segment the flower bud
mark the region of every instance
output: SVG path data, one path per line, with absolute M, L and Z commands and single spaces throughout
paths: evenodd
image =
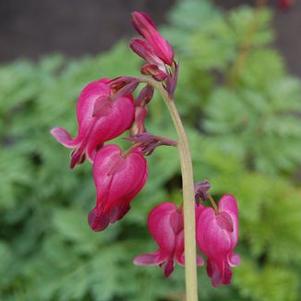
M 147 14 L 140 12 L 132 12 L 132 19 L 133 25 L 139 34 L 141 34 L 144 38 L 147 41 L 154 51 L 155 55 L 161 59 L 164 63 L 168 65 L 172 65 L 174 58 L 174 52 L 172 46 L 161 36 L 156 27 L 156 26 L 152 20 Z

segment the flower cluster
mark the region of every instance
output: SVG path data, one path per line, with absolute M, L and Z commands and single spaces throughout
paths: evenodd
M 143 187 L 147 179 L 148 172 L 147 163 L 140 147 L 132 147 L 128 152 L 124 152 L 116 145 L 105 145 L 106 142 L 120 135 L 127 130 L 132 127 L 135 119 L 135 107 L 133 95 L 127 92 L 118 94 L 114 89 L 116 80 L 102 79 L 88 84 L 81 93 L 78 100 L 77 107 L 78 134 L 73 140 L 69 134 L 64 128 L 54 128 L 51 132 L 54 137 L 63 145 L 68 148 L 72 148 L 71 161 L 70 165 L 72 169 L 78 164 L 84 162 L 86 158 L 93 164 L 93 175 L 97 193 L 97 199 L 95 208 L 90 213 L 88 219 L 91 228 L 95 231 L 100 231 L 106 228 L 110 224 L 122 218 L 129 209 L 129 205 L 131 201 Z
M 238 241 L 238 212 L 236 200 L 232 195 L 224 195 L 219 202 L 217 210 L 197 203 L 195 208 L 196 220 L 196 239 L 200 252 L 207 257 L 207 272 L 209 277 L 211 277 L 212 284 L 215 288 L 221 284 L 230 284 L 232 276 L 231 267 L 238 265 L 240 261 L 240 256 L 233 253 Z M 158 245 L 158 250 L 152 253 L 148 253 L 137 256 L 134 260 L 135 265 L 157 265 L 163 268 L 165 276 L 168 277 L 174 269 L 175 262 L 181 265 L 185 265 L 184 250 L 184 238 L 183 219 L 182 208 L 177 208 L 174 203 L 166 202 L 159 205 L 152 210 L 148 217 L 148 228 L 151 235 Z M 201 256 L 197 256 L 197 265 L 203 265 L 203 260 Z
M 153 87 L 147 84 L 141 90 L 135 98 L 133 94 L 139 84 L 144 82 L 136 77 L 121 76 L 113 79 L 105 78 L 94 81 L 85 86 L 79 96 L 76 110 L 77 114 L 78 132 L 74 139 L 64 128 L 52 128 L 51 133 L 59 143 L 68 148 L 72 149 L 70 167 L 73 168 L 87 159 L 93 164 L 93 176 L 97 195 L 95 208 L 88 214 L 88 221 L 91 228 L 95 231 L 102 231 L 110 224 L 122 218 L 130 208 L 130 203 L 144 186 L 148 176 L 148 167 L 145 157 L 151 154 L 155 148 L 161 145 L 176 145 L 175 141 L 166 138 L 153 135 L 147 132 L 145 126 L 145 121 L 148 111 L 147 107 L 153 96 Z M 175 75 L 172 70 L 176 65 L 172 48 L 161 36 L 148 16 L 142 13 L 134 12 L 132 16 L 134 26 L 145 39 L 134 39 L 131 44 L 132 48 L 137 52 L 137 46 L 141 41 L 140 54 L 148 63 L 142 69 L 142 73 L 150 75 L 149 71 L 159 68 L 161 76 L 156 73 L 152 73 L 153 78 L 164 83 L 171 93 L 175 87 Z M 130 129 L 130 136 L 126 139 L 134 144 L 126 151 L 122 151 L 118 145 L 105 143 L 121 135 Z M 165 72 L 165 76 L 161 75 Z
M 146 129 L 145 122 L 148 112 L 148 106 L 153 96 L 154 91 L 153 82 L 159 83 L 169 97 L 168 101 L 173 101 L 172 97 L 175 90 L 177 81 L 178 65 L 175 60 L 172 46 L 161 36 L 152 20 L 145 13 L 135 12 L 132 15 L 133 25 L 141 37 L 132 39 L 130 43 L 131 49 L 146 61 L 141 69 L 142 77 L 121 76 L 113 79 L 103 78 L 89 83 L 82 91 L 79 96 L 76 109 L 78 128 L 77 136 L 73 138 L 64 128 L 53 128 L 51 133 L 59 143 L 68 148 L 72 149 L 70 167 L 73 168 L 82 163 L 87 159 L 92 163 L 92 169 L 96 192 L 96 205 L 88 215 L 88 222 L 92 230 L 101 231 L 122 218 L 129 211 L 131 202 L 142 189 L 148 179 L 148 167 L 146 157 L 152 154 L 157 147 L 162 145 L 176 146 L 177 142 L 167 138 L 151 134 Z M 231 268 L 239 263 L 239 256 L 233 253 L 238 241 L 238 211 L 235 198 L 230 195 L 224 195 L 217 206 L 208 192 L 210 188 L 209 182 L 205 181 L 195 185 L 195 201 L 196 235 L 195 239 L 201 253 L 207 257 L 207 273 L 211 277 L 213 286 L 230 283 L 232 274 Z M 150 213 L 148 219 L 148 230 L 158 246 L 158 250 L 152 253 L 141 254 L 134 259 L 135 265 L 157 265 L 163 268 L 166 278 L 173 272 L 175 262 L 181 265 L 185 264 L 184 232 L 183 209 L 170 202 L 165 202 L 156 206 Z M 117 144 L 106 144 L 111 140 L 123 134 L 128 131 L 129 135 L 126 140 L 133 144 L 124 152 Z M 200 266 L 204 264 L 203 257 L 199 255 L 196 263 Z M 208 198 L 212 201 L 213 208 L 204 203 Z M 144 85 L 138 92 L 137 88 L 140 84 Z

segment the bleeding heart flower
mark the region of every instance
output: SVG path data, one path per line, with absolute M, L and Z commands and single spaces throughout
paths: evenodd
M 77 136 L 73 139 L 69 133 L 64 128 L 55 128 L 51 130 L 51 134 L 55 137 L 57 141 L 66 147 L 74 149 L 71 156 L 71 168 L 84 161 L 86 156 L 92 162 L 98 148 L 106 141 L 110 140 L 118 136 L 131 127 L 134 119 L 135 110 L 132 95 L 123 95 L 112 98 L 112 90 L 109 79 L 101 79 L 90 83 L 83 89 L 79 97 L 77 105 L 77 110 L 78 132 Z
M 143 187 L 148 177 L 147 162 L 144 157 L 139 148 L 133 148 L 127 153 L 122 153 L 121 149 L 116 145 L 106 145 L 97 152 L 93 165 L 93 175 L 97 193 L 97 199 L 95 208 L 89 213 L 88 219 L 90 227 L 95 231 L 102 231 L 111 223 L 113 223 L 120 219 L 127 213 L 130 208 L 130 203 Z
M 235 198 L 230 195 L 224 195 L 221 199 L 218 205 L 218 212 L 216 212 L 210 207 L 202 207 L 197 217 L 197 242 L 200 249 L 208 258 L 207 261 L 207 272 L 212 281 L 212 285 L 216 287 L 221 284 L 228 284 L 231 282 L 232 274 L 231 267 L 238 265 L 240 261 L 240 256 L 233 253 L 233 252 L 238 240 L 238 210 Z
M 176 262 L 181 265 L 184 265 L 184 230 L 182 209 L 178 209 L 174 203 L 166 202 L 155 207 L 150 213 L 148 217 L 148 228 L 151 235 L 158 245 L 159 249 L 152 253 L 148 253 L 137 256 L 134 260 L 134 264 L 139 265 L 157 265 L 163 268 L 165 276 L 167 277 L 174 271 L 174 263 Z M 201 265 L 203 262 L 201 257 L 198 257 L 198 265 Z

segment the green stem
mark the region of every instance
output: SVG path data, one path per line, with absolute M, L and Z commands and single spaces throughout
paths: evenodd
M 216 203 L 212 196 L 209 194 L 208 193 L 208 198 L 212 206 L 216 213 L 218 212 L 218 208 Z
M 177 147 L 179 152 L 182 176 L 183 200 L 184 230 L 185 273 L 186 295 L 186 301 L 198 301 L 197 273 L 196 256 L 195 212 L 193 171 L 192 166 L 192 162 L 188 139 L 180 117 L 174 102 L 170 97 L 162 85 L 156 81 L 150 78 L 142 78 L 142 81 L 146 82 L 151 85 L 159 91 L 168 109 L 178 135 L 178 142 Z

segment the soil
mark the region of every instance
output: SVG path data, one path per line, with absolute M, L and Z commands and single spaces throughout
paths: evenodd
M 176 0 L 71 0 L 25 0 L 0 0 L 0 63 L 9 62 L 21 57 L 35 59 L 49 53 L 58 52 L 71 57 L 77 57 L 87 54 L 94 54 L 109 49 L 119 38 L 132 34 L 131 26 L 129 26 L 130 12 L 134 10 L 141 10 L 149 12 L 157 23 L 164 23 L 164 17 L 169 8 L 174 4 Z M 301 60 L 300 56 L 301 50 L 301 0 L 296 0 L 295 6 L 285 11 L 277 10 L 275 17 L 275 29 L 277 33 L 276 45 L 285 56 L 287 61 L 289 70 L 293 73 L 301 77 Z M 226 9 L 233 7 L 239 4 L 246 3 L 251 4 L 255 1 L 233 0 L 216 0 L 216 3 Z M 276 6 L 275 0 L 270 4 Z

